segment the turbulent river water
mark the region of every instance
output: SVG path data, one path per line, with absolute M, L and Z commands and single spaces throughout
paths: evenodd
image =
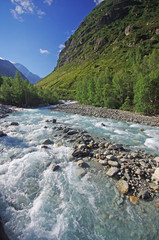
M 126 123 L 108 119 L 85 117 L 57 112 L 42 108 L 25 110 L 12 114 L 4 119 L 0 119 L 1 130 L 7 133 L 7 137 L 0 138 L 0 214 L 3 220 L 5 231 L 11 240 L 121 240 L 155 240 L 159 239 L 159 210 L 152 205 L 151 202 L 142 202 L 141 200 L 139 205 L 133 205 L 117 191 L 114 180 L 107 177 L 104 171 L 94 168 L 82 178 L 78 177 L 79 168 L 74 162 L 70 161 L 70 156 L 73 150 L 71 144 L 64 140 L 59 135 L 55 138 L 56 131 L 53 127 L 53 123 L 45 121 L 56 118 L 58 124 L 65 125 L 75 128 L 86 130 L 92 135 L 102 137 L 114 142 L 126 144 L 131 148 L 138 148 L 152 153 L 159 154 L 159 128 L 130 123 Z M 41 149 L 43 141 L 47 138 L 53 139 L 54 143 L 47 149 Z M 52 172 L 52 162 L 58 163 L 61 167 L 61 171 Z M 18 122 L 19 126 L 11 126 L 10 123 L 14 121 Z M 61 147 L 57 144 L 62 141 Z M 100 124 L 104 122 L 104 126 Z

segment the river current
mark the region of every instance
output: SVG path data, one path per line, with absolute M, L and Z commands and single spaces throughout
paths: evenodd
M 117 143 L 122 143 L 133 149 L 139 149 L 159 155 L 159 128 L 112 120 L 74 115 L 52 111 L 45 108 L 39 109 L 29 109 L 20 111 L 0 120 L 0 128 L 8 135 L 0 139 L 0 214 L 3 220 L 5 231 L 11 240 L 132 240 L 155 240 L 159 239 L 159 209 L 154 207 L 150 202 L 146 202 L 140 201 L 140 205 L 133 205 L 117 191 L 114 180 L 106 176 L 104 171 L 94 168 L 81 179 L 78 175 L 80 168 L 72 161 L 70 161 L 70 157 L 73 150 L 71 144 L 59 136 L 55 137 L 56 131 L 52 122 L 45 122 L 48 120 L 57 119 L 57 124 L 68 126 L 74 128 L 86 130 L 93 136 L 98 136 Z M 54 144 L 50 145 L 48 149 L 41 148 L 43 141 L 48 138 L 53 140 Z M 52 172 L 52 164 L 54 162 L 60 165 L 62 171 Z M 11 126 L 10 122 L 19 122 L 19 126 Z

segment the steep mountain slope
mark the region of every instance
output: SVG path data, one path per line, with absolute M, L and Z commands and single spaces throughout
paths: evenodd
M 0 75 L 3 76 L 10 77 L 14 78 L 14 77 L 16 73 L 17 69 L 10 61 L 2 59 L 1 57 L 0 60 Z M 23 79 L 27 79 L 26 78 L 20 71 L 20 73 Z
M 76 31 L 65 43 L 65 48 L 61 51 L 57 65 L 53 72 L 37 83 L 37 86 L 48 87 L 55 90 L 64 98 L 75 98 L 77 84 L 81 81 L 88 77 L 93 77 L 100 74 L 100 72 L 108 68 L 114 73 L 122 71 L 124 69 L 130 69 L 132 72 L 132 60 L 139 56 L 138 55 L 139 49 L 141 53 L 141 58 L 151 53 L 155 49 L 159 49 L 159 4 L 158 0 L 104 0 L 87 16 Z
M 23 73 L 23 74 L 30 82 L 30 83 L 34 84 L 41 80 L 41 79 L 38 75 L 34 74 L 27 69 L 26 67 L 19 63 L 15 63 L 14 65 L 18 70 L 19 71 L 22 73 Z

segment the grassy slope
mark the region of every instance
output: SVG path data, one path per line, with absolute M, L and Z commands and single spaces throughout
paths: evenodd
M 154 31 L 159 28 L 159 5 L 158 0 L 147 0 L 143 1 L 137 0 L 130 1 L 123 0 L 117 1 L 107 0 L 98 5 L 86 18 L 80 25 L 76 31 L 65 44 L 65 47 L 60 54 L 57 66 L 53 72 L 37 83 L 37 86 L 48 87 L 55 90 L 64 98 L 75 98 L 75 94 L 77 83 L 87 77 L 96 75 L 105 70 L 105 68 L 110 67 L 114 73 L 124 68 L 131 69 L 132 63 L 129 57 L 136 54 L 136 49 L 140 46 L 142 49 L 144 55 L 151 53 L 153 49 L 159 48 L 159 35 Z M 133 26 L 133 28 L 128 36 L 125 35 L 125 28 L 129 25 Z

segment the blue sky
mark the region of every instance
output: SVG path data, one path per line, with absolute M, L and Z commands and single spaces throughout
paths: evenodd
M 17 63 L 21 63 L 34 73 L 39 75 L 40 77 L 44 77 L 53 71 L 53 70 L 56 65 L 60 49 L 64 48 L 64 43 L 69 37 L 78 27 L 83 20 L 92 10 L 92 9 L 103 0 L 0 0 L 0 41 L 0 57 Z

